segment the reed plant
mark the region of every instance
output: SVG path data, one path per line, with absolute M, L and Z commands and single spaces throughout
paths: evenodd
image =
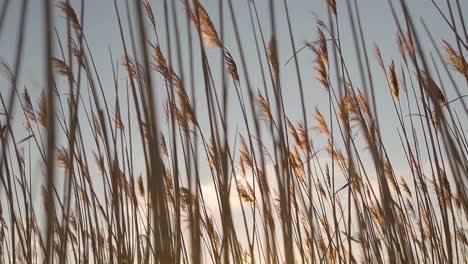
M 249 13 L 240 13 L 233 0 L 217 0 L 218 11 L 208 12 L 202 0 L 160 1 L 111 1 L 109 12 L 120 38 L 121 51 L 109 50 L 110 65 L 97 59 L 88 36 L 84 12 L 87 1 L 61 1 L 43 0 L 43 45 L 44 63 L 40 68 L 44 76 L 43 92 L 39 97 L 31 96 L 31 87 L 23 87 L 21 80 L 27 78 L 21 68 L 29 59 L 24 56 L 27 13 L 31 0 L 20 0 L 18 40 L 13 62 L 2 60 L 0 67 L 6 87 L 0 90 L 0 263 L 468 263 L 468 156 L 466 89 L 468 82 L 468 38 L 462 1 L 426 1 L 439 15 L 436 19 L 448 29 L 445 39 L 434 38 L 434 32 L 415 16 L 405 0 L 384 1 L 395 25 L 395 47 L 400 57 L 390 58 L 388 52 L 366 38 L 366 17 L 360 17 L 361 1 L 323 1 L 328 16 L 316 20 L 310 34 L 315 40 L 303 44 L 296 36 L 288 1 L 266 1 L 267 9 L 260 9 L 258 1 L 245 0 Z M 11 1 L 5 0 L 0 7 L 0 37 L 4 42 L 5 14 L 12 12 Z M 321 106 L 312 105 L 307 97 L 310 91 L 326 103 Z M 104 85 L 102 69 L 112 74 L 111 87 Z M 297 96 L 293 113 L 288 96 L 292 90 Z M 279 17 L 286 22 L 287 32 L 277 30 Z M 345 46 L 354 48 L 356 59 L 345 53 Z M 157 3 L 163 16 L 157 17 L 152 6 Z M 387 139 L 389 132 L 383 128 L 393 127 L 393 140 Z M 314 65 L 306 69 L 300 61 L 311 61 Z M 383 113 L 381 102 L 389 105 L 390 112 Z M 312 75 L 316 82 L 309 83 L 303 74 Z M 350 30 L 350 39 L 343 39 L 344 29 Z M 285 71 L 293 71 L 292 77 L 285 78 Z M 405 170 L 396 169 L 396 164 L 404 164 Z M 241 23 L 249 23 L 250 30 L 241 27 Z M 377 85 L 379 78 L 387 87 Z

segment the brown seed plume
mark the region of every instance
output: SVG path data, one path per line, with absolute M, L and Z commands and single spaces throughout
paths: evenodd
M 313 46 L 309 46 L 314 51 L 316 57 L 315 64 L 313 68 L 316 73 L 315 79 L 319 82 L 320 86 L 327 90 L 329 89 L 328 74 L 328 52 L 326 40 L 325 36 L 322 30 L 320 28 L 318 31 L 319 36 L 318 43 L 319 43 L 318 48 Z
M 319 108 L 315 108 L 315 113 L 316 113 L 315 117 L 315 121 L 316 125 L 321 133 L 329 137 L 331 135 L 327 124 L 321 113 L 318 109 Z
M 228 72 L 231 76 L 234 81 L 239 82 L 239 77 L 237 69 L 237 66 L 230 52 L 226 49 L 224 50 L 224 54 L 226 62 Z
M 154 27 L 156 27 L 155 23 L 155 19 L 154 15 L 150 2 L 147 0 L 144 2 L 144 6 L 146 14 L 148 18 L 153 26 Z
M 399 101 L 399 86 L 395 70 L 395 66 L 393 60 L 391 64 L 389 67 L 389 79 L 390 87 L 392 95 L 396 101 Z
M 206 47 L 222 47 L 222 44 L 218 37 L 217 33 L 213 24 L 205 8 L 201 4 L 198 0 L 194 0 L 194 9 L 193 11 L 187 1 L 184 1 L 186 11 L 192 22 L 193 22 L 205 41 Z
M 444 95 L 439 87 L 431 77 L 424 70 L 420 70 L 420 75 L 423 82 L 423 86 L 430 97 L 434 99 L 437 104 L 441 105 L 446 104 L 446 100 Z
M 385 70 L 385 68 L 383 60 L 380 49 L 376 43 L 374 43 L 374 52 L 378 63 L 382 70 Z
M 464 57 L 454 50 L 448 42 L 444 40 L 443 42 L 445 50 L 446 50 L 446 57 L 445 59 L 447 64 L 449 65 L 464 76 L 468 76 L 468 64 L 465 60 Z
M 274 75 L 276 76 L 279 72 L 279 64 L 277 56 L 277 53 L 275 36 L 273 35 L 268 43 L 267 50 L 267 54 L 268 60 L 270 64 Z
M 81 26 L 79 22 L 78 18 L 75 11 L 72 6 L 65 2 L 66 1 L 61 1 L 57 6 L 61 11 L 67 20 L 69 20 L 73 27 L 77 30 L 81 30 Z

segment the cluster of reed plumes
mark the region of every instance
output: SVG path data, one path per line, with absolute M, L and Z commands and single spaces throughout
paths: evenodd
M 149 1 L 127 1 L 124 7 L 113 1 L 123 50 L 122 54 L 109 53 L 114 87 L 104 87 L 88 41 L 82 12 L 78 13 L 68 1 L 57 3 L 44 0 L 44 21 L 50 30 L 44 32 L 46 88 L 39 99 L 31 98 L 27 87 L 22 89 L 18 79 L 24 46 L 20 37 L 16 59 L 12 67 L 2 61 L 2 73 L 10 86 L 1 92 L 0 263 L 11 263 L 411 263 L 467 263 L 468 255 L 468 142 L 465 133 L 468 112 L 463 98 L 468 84 L 467 33 L 459 0 L 448 2 L 448 15 L 433 2 L 434 8 L 440 11 L 440 22 L 450 28 L 446 40 L 434 40 L 428 28 L 420 29 L 404 1 L 388 1 L 397 28 L 396 45 L 401 57 L 387 60 L 377 44 L 368 50 L 357 1 L 343 1 L 341 6 L 333 0 L 327 0 L 328 18 L 317 21 L 317 40 L 303 45 L 310 53 L 298 53 L 287 1 L 269 1 L 269 20 L 261 21 L 255 1 L 248 1 L 249 15 L 254 43 L 246 43 L 238 26 L 239 16 L 231 0 L 219 1 L 219 14 L 228 13 L 216 26 L 200 0 L 162 1 L 163 17 L 156 17 Z M 382 133 L 376 95 L 387 94 L 396 122 L 394 131 L 401 155 L 392 159 Z M 283 14 L 288 24 L 287 36 L 292 57 L 286 64 L 279 56 L 274 14 Z M 286 89 L 297 89 L 300 114 L 295 118 L 287 115 Z M 319 109 L 305 100 L 305 89 L 317 89 L 313 92 L 328 101 L 328 109 Z M 304 85 L 299 56 L 315 62 L 313 68 L 306 71 L 318 82 Z M 66 35 L 54 35 L 52 18 L 55 11 L 65 18 Z M 245 45 L 255 46 L 259 68 L 251 66 L 245 51 Z M 356 62 L 348 62 L 342 52 L 344 45 L 353 46 L 358 54 Z M 235 42 L 225 43 L 225 20 L 231 21 Z M 352 41 L 345 41 L 339 37 L 344 24 L 352 29 Z M 294 68 L 296 79 L 285 81 L 282 74 L 285 67 Z M 374 85 L 377 74 L 386 80 L 388 92 Z M 397 162 L 406 164 L 404 175 L 393 169 Z M 358 67 L 359 76 L 349 76 L 349 67 Z M 182 51 L 181 38 L 188 39 L 188 49 Z M 23 0 L 21 6 L 23 14 L 31 1 Z M 259 89 L 252 84 L 257 77 L 264 86 Z M 347 12 L 350 20 L 341 21 L 340 14 Z M 261 24 L 269 23 L 270 33 L 266 34 Z M 421 43 L 423 34 L 431 39 L 432 43 Z M 229 111 L 237 108 L 238 120 Z M 181 29 L 185 26 L 190 30 L 186 37 Z M 374 61 L 381 67 L 372 70 Z

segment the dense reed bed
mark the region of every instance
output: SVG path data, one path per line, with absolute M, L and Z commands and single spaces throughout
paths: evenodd
M 13 62 L 1 61 L 1 71 L 7 87 L 1 89 L 0 150 L 0 263 L 404 263 L 467 263 L 468 257 L 468 156 L 466 95 L 468 82 L 468 38 L 461 0 L 427 1 L 440 14 L 436 19 L 448 29 L 444 39 L 436 39 L 423 20 L 413 16 L 405 0 L 383 2 L 395 25 L 394 46 L 400 56 L 393 58 L 365 37 L 366 17 L 360 17 L 360 1 L 323 1 L 328 16 L 316 19 L 309 35 L 315 40 L 304 43 L 296 38 L 288 7 L 291 1 L 269 1 L 265 10 L 257 8 L 258 1 L 247 1 L 249 13 L 240 15 L 233 0 L 217 1 L 218 12 L 208 13 L 203 0 L 158 1 L 161 17 L 155 15 L 152 1 L 110 1 L 112 9 L 108 11 L 120 36 L 121 54 L 110 48 L 107 63 L 95 59 L 83 14 L 85 1 L 60 1 L 43 0 L 43 51 L 46 60 L 40 70 L 45 75 L 42 95 L 36 98 L 19 80 L 21 65 L 29 62 L 23 55 L 25 16 L 20 17 L 17 48 Z M 12 8 L 7 0 L 0 7 L 0 37 L 5 15 Z M 277 13 L 286 21 L 288 32 L 277 32 Z M 310 90 L 325 103 L 319 108 L 308 101 Z M 102 69 L 112 76 L 111 87 L 103 85 Z M 293 89 L 295 110 L 291 115 L 288 95 Z M 239 28 L 240 18 L 252 28 L 247 33 Z M 19 6 L 24 15 L 31 0 L 22 0 Z M 313 67 L 304 70 L 299 60 L 313 61 Z M 287 45 L 280 57 L 278 35 Z M 383 127 L 392 129 L 393 140 L 386 139 Z M 353 48 L 357 57 L 344 54 L 344 46 Z M 307 83 L 303 72 L 314 77 L 317 82 Z M 390 106 L 390 112 L 382 113 L 381 101 Z M 376 78 L 384 78 L 385 87 L 376 86 Z M 254 47 L 254 56 L 247 56 L 246 46 Z M 345 27 L 353 38 L 341 39 Z M 285 80 L 283 71 L 292 71 L 292 79 Z

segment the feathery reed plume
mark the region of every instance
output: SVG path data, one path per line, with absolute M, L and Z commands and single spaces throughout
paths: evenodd
M 267 46 L 267 54 L 268 60 L 270 64 L 274 75 L 277 75 L 279 72 L 279 64 L 277 54 L 276 42 L 275 37 L 273 34 Z
M 23 103 L 24 107 L 23 108 L 25 112 L 25 117 L 26 115 L 27 120 L 32 121 L 36 121 L 36 118 L 32 103 L 30 96 L 26 88 L 25 87 L 23 94 L 22 99 L 23 97 Z
M 400 55 L 403 60 L 405 64 L 407 64 L 407 60 L 405 52 L 405 42 L 404 38 L 401 33 L 402 32 L 398 32 L 397 37 L 397 43 Z
M 230 52 L 226 49 L 224 51 L 225 61 L 226 59 L 227 70 L 231 77 L 235 82 L 239 82 L 239 77 L 238 73 L 237 66 Z
M 464 230 L 460 228 L 458 228 L 457 232 L 456 230 L 456 235 L 459 241 L 460 241 L 466 246 L 468 246 L 468 241 L 467 237 L 465 233 L 466 233 L 466 230 Z
M 181 114 L 186 116 L 188 121 L 193 124 L 197 124 L 195 113 L 191 102 L 188 95 L 185 90 L 183 86 L 183 82 L 180 78 L 168 64 L 159 46 L 154 48 L 153 60 L 154 58 L 153 66 L 156 70 L 162 74 L 165 78 L 173 83 L 177 94 L 179 99 L 180 107 Z M 176 114 L 174 111 L 172 114 Z
M 383 213 L 379 206 L 373 202 L 371 202 L 370 211 L 373 217 L 377 224 L 381 227 L 383 227 L 384 223 L 384 220 Z
M 357 105 L 354 105 L 354 108 L 357 113 L 358 109 L 363 113 L 370 119 L 372 119 L 372 116 L 369 105 L 366 99 L 360 90 L 359 92 L 358 90 L 357 99 Z M 354 104 L 354 99 L 353 102 Z
M 460 187 L 458 187 L 455 193 L 454 199 L 456 207 L 459 209 L 461 209 L 462 205 L 462 199 L 460 189 Z
M 241 159 L 243 163 L 244 164 L 248 166 L 251 170 L 253 167 L 253 163 L 251 158 L 250 155 L 248 147 L 243 137 L 241 135 L 240 137 L 240 147 Z
M 148 140 L 150 135 L 149 136 L 149 131 L 147 126 L 146 123 L 142 122 L 140 124 L 141 128 L 141 132 L 144 139 Z
M 351 102 L 349 97 L 344 95 L 340 103 L 338 111 L 338 117 L 344 126 L 345 128 L 350 129 L 350 114 L 352 114 L 353 109 L 352 102 Z
M 296 145 L 299 146 L 301 145 L 301 140 L 300 142 L 299 136 L 296 129 L 292 123 L 289 118 L 286 118 L 287 124 L 289 135 L 293 138 Z
M 306 152 L 310 152 L 311 150 L 311 144 L 307 136 L 306 135 L 306 129 L 303 124 L 298 124 L 296 131 L 299 138 L 299 146 L 302 150 Z
M 57 58 L 52 57 L 51 59 L 53 63 L 54 70 L 59 74 L 66 77 L 72 77 L 72 74 L 67 64 L 63 61 Z
M 403 177 L 401 175 L 400 178 L 400 184 L 404 192 L 411 198 L 412 198 L 412 194 L 407 183 Z
M 50 204 L 48 198 L 49 200 L 49 196 L 50 197 L 48 192 L 49 192 L 45 186 L 41 186 L 41 193 L 43 201 L 43 205 L 46 206 L 48 206 Z
M 69 47 L 70 50 L 72 54 L 77 60 L 79 62 L 79 66 L 84 68 L 86 67 L 86 63 L 85 65 L 83 54 L 81 50 L 73 38 L 70 38 Z
M 297 145 L 299 145 L 299 138 L 296 130 L 294 126 L 288 117 L 286 119 L 288 131 L 290 135 L 294 140 Z
M 331 136 L 330 131 L 326 122 L 318 108 L 315 108 L 315 122 L 317 127 L 321 133 L 328 137 L 330 137 Z
M 117 129 L 122 130 L 124 129 L 124 125 L 122 119 L 121 120 L 120 108 L 118 106 L 118 102 L 117 105 L 116 110 L 112 117 L 112 120 L 114 124 Z
M 150 21 L 154 28 L 155 27 L 156 27 L 154 14 L 150 3 L 149 0 L 147 0 L 144 2 L 144 6 L 146 14 Z
M 328 7 L 331 12 L 335 15 L 337 15 L 337 11 L 336 0 L 325 0 Z
M 181 200 L 181 206 L 184 210 L 188 208 L 190 204 L 193 206 L 194 206 L 198 203 L 197 199 L 190 191 L 190 190 L 184 187 L 180 187 L 179 192 Z
M 416 217 L 416 213 L 413 205 L 410 199 L 407 198 L 406 201 L 405 206 L 410 212 L 412 217 Z
M 441 105 L 446 104 L 446 100 L 444 95 L 439 87 L 431 77 L 424 70 L 420 70 L 420 77 L 423 82 L 423 86 L 430 97 L 434 99 L 437 104 Z
M 89 169 L 88 168 L 86 164 L 82 158 L 80 157 L 77 159 L 79 167 L 81 171 L 81 172 L 86 179 L 90 181 L 91 180 L 90 175 Z
M 263 96 L 260 91 L 259 89 L 257 92 L 257 104 L 265 119 L 273 124 L 274 124 L 273 116 L 268 105 L 268 104 Z
M 289 159 L 294 170 L 296 176 L 301 183 L 305 183 L 305 173 L 302 160 L 301 159 L 298 151 L 295 147 L 293 151 L 289 151 Z
M 328 199 L 327 193 L 326 192 L 322 184 L 323 183 L 318 183 L 316 186 L 320 194 L 324 199 Z
M 12 81 L 14 79 L 14 75 L 10 67 L 6 61 L 2 59 L 0 59 L 0 72 L 4 77 L 6 79 L 9 81 Z
M 187 0 L 184 0 L 185 9 L 187 14 L 191 20 L 193 22 L 205 41 L 205 45 L 207 48 L 212 47 L 222 47 L 222 44 L 218 37 L 216 30 L 207 12 L 198 0 L 194 0 L 194 10 L 192 10 Z
M 242 160 L 242 159 L 239 160 L 239 164 L 238 166 L 239 172 L 241 176 L 241 177 L 245 178 L 246 176 L 246 171 L 244 163 Z
M 376 43 L 374 43 L 374 52 L 378 63 L 382 70 L 385 71 L 385 68 L 383 60 L 380 49 Z
M 443 40 L 444 47 L 446 51 L 446 57 L 445 59 L 447 64 L 451 66 L 454 69 L 459 72 L 464 76 L 468 76 L 468 64 L 465 60 L 463 56 L 454 50 L 451 46 L 447 41 Z
M 211 139 L 207 147 L 207 153 L 208 163 L 211 169 L 218 173 L 221 171 L 221 166 L 220 164 L 218 152 L 214 144 L 214 140 L 212 139 Z
M 81 26 L 79 22 L 78 18 L 75 11 L 71 5 L 64 1 L 62 1 L 58 3 L 57 6 L 61 11 L 65 18 L 70 21 L 73 27 L 77 30 L 81 30 Z
M 255 200 L 254 196 L 244 187 L 240 181 L 237 181 L 237 189 L 239 196 L 242 200 L 245 203 L 251 206 L 254 206 Z
M 128 56 L 128 55 L 126 56 L 124 55 L 121 60 L 121 64 L 124 69 L 128 72 L 129 76 L 129 78 L 134 79 L 136 79 L 137 75 L 137 70 L 138 72 L 137 66 L 133 59 Z
M 165 58 L 159 46 L 156 46 L 155 48 L 154 46 L 153 59 L 154 60 L 153 65 L 154 69 L 156 70 L 169 80 L 171 80 L 173 75 L 173 71 L 172 70 L 167 63 Z
M 190 112 L 185 113 L 180 110 L 174 103 L 168 102 L 166 106 L 168 106 L 166 110 L 169 115 L 170 118 L 172 118 L 177 121 L 177 124 L 182 128 L 185 133 L 188 133 L 189 131 L 188 121 L 190 121 L 188 114 Z
M 214 249 L 216 253 L 217 255 L 219 251 L 221 246 L 221 240 L 219 235 L 214 225 L 212 218 L 208 216 L 206 220 L 206 230 L 210 239 L 213 243 Z
M 163 134 L 161 132 L 160 137 L 160 146 L 163 154 L 167 157 L 168 157 L 168 149 L 167 147 L 165 138 Z
M 399 101 L 399 86 L 398 81 L 396 75 L 394 62 L 392 60 L 392 62 L 389 67 L 389 81 L 392 95 L 396 101 Z
M 329 89 L 328 72 L 328 52 L 326 40 L 325 36 L 323 31 L 319 27 L 318 32 L 319 37 L 318 40 L 318 48 L 310 45 L 308 46 L 312 49 L 316 56 L 315 61 L 315 65 L 313 68 L 316 73 L 315 79 L 319 82 L 320 86 L 327 90 Z
M 102 138 L 103 134 L 102 133 L 102 129 L 100 121 L 96 114 L 93 111 L 92 116 L 93 126 L 94 132 L 95 132 L 97 136 Z
M 393 173 L 393 169 L 389 161 L 386 161 L 384 164 L 384 173 L 387 179 L 391 184 L 391 185 L 394 189 L 395 190 L 399 190 L 397 182 L 395 178 L 394 177 Z
M 165 173 L 165 178 L 164 178 L 166 182 L 167 190 L 168 192 L 172 192 L 173 188 L 173 179 L 172 181 L 173 176 L 172 176 L 169 168 L 166 168 Z
M 185 90 L 181 84 L 182 82 L 180 81 L 176 83 L 179 84 L 175 86 L 177 95 L 178 95 L 181 107 L 180 106 L 183 116 L 185 116 L 187 120 L 191 123 L 196 125 L 198 123 L 197 122 L 194 109 L 188 95 Z
M 57 148 L 57 164 L 59 168 L 61 168 L 70 169 L 71 165 L 68 152 L 65 148 L 66 147 L 60 147 L 62 148 Z
M 80 200 L 84 202 L 85 207 L 89 207 L 90 205 L 90 201 L 87 193 L 85 189 L 81 187 L 78 187 L 78 192 Z
M 145 189 L 143 179 L 141 175 L 137 178 L 138 189 L 141 196 L 144 196 L 145 194 Z
M 100 153 L 97 153 L 93 151 L 92 154 L 93 154 L 93 158 L 96 164 L 100 171 L 104 171 L 105 167 L 104 158 Z
M 37 113 L 38 120 L 40 124 L 44 127 L 47 127 L 48 111 L 47 103 L 47 99 L 44 91 L 42 91 L 39 101 L 39 109 Z
M 347 166 L 347 161 L 345 157 L 341 152 L 342 151 L 337 150 L 334 148 L 330 139 L 328 139 L 327 142 L 326 146 L 325 144 L 325 149 L 330 157 L 334 157 L 332 158 L 339 163 L 343 168 L 346 168 Z
M 405 49 L 407 50 L 410 57 L 411 58 L 415 58 L 415 49 L 413 43 L 413 39 L 410 31 L 408 31 L 407 33 L 406 31 L 405 45 Z

